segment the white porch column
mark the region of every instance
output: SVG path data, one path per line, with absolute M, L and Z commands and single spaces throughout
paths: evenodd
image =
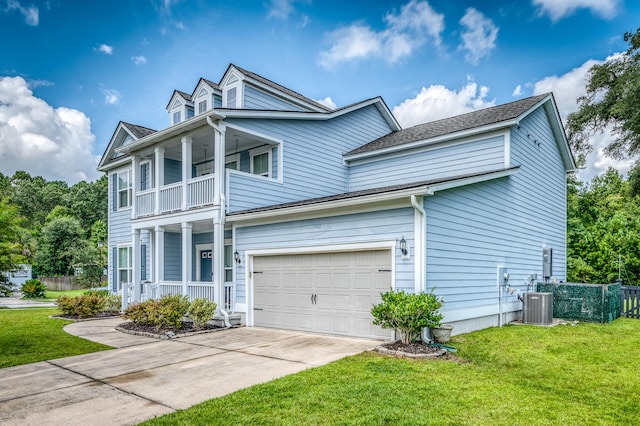
M 131 159 L 132 163 L 131 174 L 131 185 L 132 189 L 131 204 L 131 218 L 134 219 L 137 217 L 137 200 L 136 196 L 139 189 L 139 181 L 138 176 L 140 163 L 140 159 L 138 155 L 132 155 Z
M 225 142 L 226 126 L 220 122 L 214 129 L 214 171 L 215 175 L 214 186 L 214 205 L 221 205 L 221 194 L 224 194 L 225 188 L 225 179 L 226 175 L 225 170 Z M 220 207 L 224 209 L 224 205 Z
M 139 302 L 141 298 L 140 280 L 141 274 L 140 275 L 141 267 L 141 250 L 140 229 L 134 229 L 132 233 L 132 276 L 132 280 L 134 287 L 134 302 Z
M 188 288 L 187 287 L 189 282 L 192 281 L 192 224 L 187 222 L 182 222 L 182 268 L 183 290 L 183 295 L 187 295 Z
M 161 188 L 164 184 L 164 159 L 165 147 L 154 147 L 154 172 L 155 194 L 155 208 L 154 212 L 157 216 L 161 211 Z
M 182 183 L 183 187 L 182 200 L 182 211 L 187 210 L 190 203 L 188 195 L 189 194 L 188 187 L 188 181 L 192 175 L 192 137 L 188 136 L 184 136 L 181 138 L 182 146 Z
M 162 281 L 164 281 L 164 241 L 165 231 L 163 227 L 157 226 L 154 229 L 155 233 L 154 244 L 154 278 L 155 282 L 159 284 Z
M 212 264 L 213 270 L 214 298 L 215 303 L 217 303 L 219 309 L 224 309 L 224 301 L 223 297 L 224 293 L 224 221 L 222 215 L 223 207 L 221 206 L 213 220 L 214 235 L 213 236 L 213 260 Z

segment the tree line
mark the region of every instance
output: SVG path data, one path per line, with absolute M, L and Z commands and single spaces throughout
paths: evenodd
M 99 283 L 106 263 L 108 183 L 106 175 L 93 182 L 82 181 L 70 186 L 64 181 L 48 181 L 39 176 L 32 176 L 24 171 L 17 171 L 12 177 L 0 173 L 0 271 L 13 271 L 21 264 L 32 264 L 35 276 L 56 276 L 73 275 L 76 268 L 82 272 L 78 278 L 80 282 L 89 286 Z

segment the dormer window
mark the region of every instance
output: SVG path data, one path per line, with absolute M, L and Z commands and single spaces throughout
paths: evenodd
M 200 114 L 204 113 L 207 109 L 207 100 L 202 100 L 204 101 L 200 101 L 198 105 L 198 113 Z
M 192 107 L 187 106 L 186 109 L 186 115 L 185 119 L 188 119 L 193 117 L 194 115 L 194 108 Z
M 181 111 L 177 111 L 173 113 L 173 123 L 174 125 L 180 122 L 181 120 Z
M 227 97 L 226 107 L 229 108 L 236 108 L 237 89 L 238 88 L 235 87 L 228 89 L 226 93 Z

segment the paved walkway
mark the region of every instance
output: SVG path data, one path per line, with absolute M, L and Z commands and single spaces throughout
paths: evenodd
M 13 308 L 20 308 L 43 307 L 53 307 L 57 305 L 53 302 L 46 302 L 34 300 L 25 300 L 21 299 L 23 293 L 19 292 L 15 292 L 9 297 L 0 297 L 0 307 Z
M 224 330 L 171 340 L 161 340 L 117 332 L 114 328 L 122 319 L 107 319 L 70 324 L 64 328 L 68 333 L 112 346 L 118 349 L 0 369 L 0 425 L 128 425 L 188 407 L 206 400 L 228 394 L 237 390 L 320 365 L 370 349 L 381 343 L 377 341 L 334 337 L 251 327 Z

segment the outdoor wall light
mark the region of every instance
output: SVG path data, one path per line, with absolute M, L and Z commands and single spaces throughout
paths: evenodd
M 239 265 L 241 264 L 241 257 L 238 251 L 236 250 L 234 253 L 234 258 L 235 262 Z
M 408 252 L 407 243 L 403 236 L 401 240 L 399 242 L 399 248 L 401 252 L 403 260 L 404 259 L 408 259 Z

